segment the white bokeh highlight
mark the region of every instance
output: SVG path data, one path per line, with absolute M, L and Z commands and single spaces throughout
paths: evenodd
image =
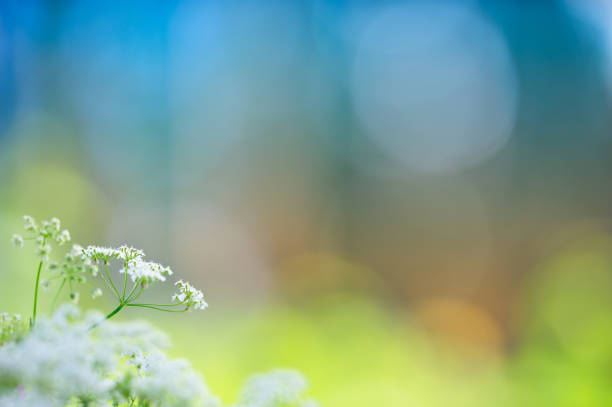
M 364 23 L 357 46 L 352 73 L 351 84 L 355 112 L 363 129 L 369 138 L 392 159 L 416 171 L 428 173 L 453 172 L 479 163 L 489 158 L 505 146 L 511 136 L 517 104 L 517 85 L 512 61 L 504 41 L 498 31 L 470 6 L 453 4 L 437 5 L 423 3 L 388 7 L 380 10 L 368 21 Z

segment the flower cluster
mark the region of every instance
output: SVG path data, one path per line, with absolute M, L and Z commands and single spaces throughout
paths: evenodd
M 123 245 L 117 249 L 108 247 L 95 246 L 89 245 L 82 253 L 84 256 L 93 260 L 100 260 L 105 262 L 109 262 L 113 259 L 119 259 L 125 261 L 130 261 L 135 259 L 145 257 L 144 251 Z
M 163 352 L 168 346 L 167 337 L 147 324 L 140 322 L 118 324 L 109 322 L 90 332 L 86 328 L 91 323 L 102 316 L 92 311 L 83 316 L 76 306 L 65 304 L 60 307 L 51 319 L 42 319 L 26 337 L 0 346 L 0 406 L 31 407 L 101 406 L 108 405 L 127 407 L 221 407 L 220 401 L 207 387 L 202 376 L 194 370 L 186 360 L 169 359 Z M 234 407 L 312 407 L 316 404 L 301 397 L 307 386 L 305 379 L 298 373 L 290 370 L 278 370 L 270 373 L 257 375 L 248 381 Z
M 97 277 L 98 269 L 92 260 L 83 257 L 83 248 L 75 243 L 63 256 L 60 261 L 51 260 L 51 241 L 62 247 L 72 239 L 69 231 L 61 228 L 61 223 L 59 219 L 54 217 L 47 221 L 42 221 L 40 227 L 32 216 L 24 216 L 24 229 L 31 234 L 25 238 L 20 235 L 13 235 L 12 240 L 15 247 L 23 247 L 25 240 L 34 240 L 36 244 L 35 252 L 40 257 L 40 261 L 37 274 L 37 283 L 35 289 L 35 299 L 32 323 L 35 321 L 39 282 L 42 272 L 42 266 L 45 265 L 50 274 L 40 280 L 40 285 L 45 291 L 49 290 L 54 282 L 58 282 L 56 294 L 52 303 L 52 309 L 65 287 L 69 289 L 69 299 L 75 303 L 79 300 L 78 284 L 88 284 L 88 277 Z M 99 296 L 97 287 L 92 287 L 92 296 Z
M 165 267 L 157 263 L 145 261 L 139 258 L 129 262 L 125 270 L 132 280 L 133 282 L 140 281 L 144 283 L 150 283 L 160 281 L 162 282 L 166 280 L 166 276 L 172 275 L 172 271 L 167 267 Z
M 42 222 L 40 227 L 32 217 L 24 216 L 24 229 L 34 235 L 25 239 L 19 235 L 13 235 L 12 242 L 17 247 L 22 247 L 25 240 L 35 240 L 37 244 L 36 251 L 41 260 L 37 272 L 34 299 L 34 308 L 31 323 L 35 324 L 39 286 L 46 291 L 50 289 L 53 281 L 58 281 L 57 290 L 51 305 L 53 309 L 64 288 L 68 287 L 69 299 L 76 304 L 80 297 L 77 285 L 90 284 L 88 277 L 99 277 L 117 299 L 119 305 L 106 318 L 112 317 L 124 307 L 140 307 L 169 312 L 183 312 L 193 309 L 203 309 L 207 306 L 201 291 L 197 290 L 187 283 L 179 282 L 180 290 L 174 297 L 171 304 L 139 303 L 135 302 L 152 283 L 163 282 L 174 273 L 169 267 L 144 259 L 145 254 L 142 250 L 123 245 L 117 248 L 96 246 L 91 245 L 84 248 L 75 243 L 60 261 L 51 261 L 50 255 L 51 251 L 50 240 L 62 245 L 71 240 L 69 230 L 62 230 L 60 221 L 56 218 Z M 113 277 L 110 268 L 113 262 L 120 262 L 121 266 L 117 271 L 124 276 L 122 284 L 115 281 L 119 276 Z M 102 295 L 102 291 L 99 287 L 91 286 L 91 297 L 96 298 Z M 51 274 L 40 281 L 43 263 Z M 99 271 L 102 266 L 103 272 Z
M 167 359 L 162 351 L 167 341 L 161 333 L 144 324 L 105 324 L 93 333 L 87 332 L 87 325 L 101 316 L 91 312 L 83 317 L 75 306 L 62 305 L 51 320 L 42 319 L 23 340 L 0 347 L 0 405 L 32 406 L 103 405 L 140 406 L 216 406 L 218 402 L 187 362 Z M 143 361 L 140 369 L 132 365 L 133 358 L 124 355 L 140 355 Z
M 55 241 L 58 245 L 63 245 L 72 239 L 68 230 L 62 230 L 60 220 L 54 217 L 47 221 L 43 221 L 40 226 L 36 222 L 32 217 L 27 215 L 23 217 L 24 223 L 24 229 L 32 234 L 27 240 L 35 240 L 37 244 L 37 248 L 36 252 L 42 261 L 48 261 L 51 250 L 50 241 Z M 15 234 L 12 237 L 12 242 L 15 247 L 23 247 L 24 239 L 21 235 Z
M 76 244 L 65 254 L 64 259 L 61 263 L 55 262 L 50 262 L 47 267 L 52 274 L 51 279 L 61 279 L 62 284 L 68 284 L 71 289 L 70 294 L 71 298 L 75 303 L 78 299 L 78 293 L 72 289 L 74 283 L 86 283 L 89 276 L 96 278 L 98 274 L 98 268 L 92 260 L 83 257 L 82 253 L 83 249 L 80 245 Z M 92 297 L 94 297 L 93 292 L 98 292 L 99 288 L 94 287 L 92 293 Z M 49 280 L 45 280 L 42 285 L 48 284 Z
M 181 312 L 193 309 L 205 309 L 207 305 L 201 291 L 196 289 L 191 285 L 180 280 L 175 284 L 179 286 L 179 292 L 172 297 L 173 304 L 141 304 L 133 302 L 139 297 L 143 290 L 153 283 L 166 281 L 167 277 L 173 275 L 173 271 L 168 267 L 155 262 L 144 260 L 145 253 L 141 250 L 126 246 L 117 248 L 94 246 L 89 246 L 81 252 L 84 259 L 92 261 L 103 261 L 105 269 L 105 273 L 102 278 L 116 295 L 120 303 L 126 306 L 139 306 L 171 312 Z M 119 274 L 124 274 L 123 290 L 119 290 L 114 283 L 108 267 L 112 260 L 118 260 L 122 263 L 122 267 L 118 269 Z M 128 276 L 132 283 L 132 287 L 127 287 Z M 177 306 L 183 306 L 183 309 L 176 309 Z
M 208 304 L 204 301 L 203 293 L 199 290 L 195 289 L 190 283 L 180 280 L 175 283 L 179 288 L 179 292 L 173 295 L 172 301 L 177 301 L 185 305 L 189 309 L 203 309 L 207 308 Z
M 264 374 L 254 375 L 247 383 L 241 394 L 240 400 L 232 407 L 272 407 L 283 406 L 306 407 L 315 407 L 319 405 L 314 400 L 304 399 L 302 394 L 308 389 L 308 384 L 305 378 L 297 371 L 284 369 L 280 369 Z
M 91 245 L 82 251 L 84 256 L 93 260 L 99 260 L 103 261 L 108 262 L 112 259 L 118 259 L 120 254 L 118 250 L 111 248 L 96 246 L 91 246 Z
M 18 314 L 11 315 L 3 311 L 0 315 L 0 345 L 4 344 L 4 343 L 16 340 L 22 337 L 26 332 L 26 326 L 22 320 L 21 316 Z

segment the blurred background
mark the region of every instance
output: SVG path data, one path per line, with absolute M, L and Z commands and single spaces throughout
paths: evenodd
M 327 406 L 470 406 L 612 406 L 612 3 L 605 0 L 493 1 L 253 1 L 6 1 L 0 3 L 0 237 L 0 310 L 30 314 L 35 256 L 11 248 L 10 235 L 21 230 L 23 213 L 45 219 L 57 215 L 79 244 L 134 245 L 204 290 L 210 309 L 175 319 L 153 313 L 124 312 L 117 320 L 147 317 L 172 334 L 174 355 L 189 358 L 205 376 L 211 388 L 229 403 L 246 375 L 276 367 L 295 367 L 309 376 L 313 395 Z M 107 311 L 113 305 L 107 297 L 84 304 Z M 150 299 L 166 299 L 172 288 L 158 287 Z

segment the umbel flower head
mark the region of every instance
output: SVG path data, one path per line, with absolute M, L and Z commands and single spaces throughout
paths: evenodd
M 104 265 L 104 274 L 101 273 L 102 278 L 115 294 L 123 306 L 139 306 L 171 312 L 182 312 L 194 309 L 204 309 L 208 306 L 204 300 L 203 293 L 187 283 L 180 280 L 175 284 L 179 286 L 179 292 L 172 297 L 172 304 L 146 304 L 134 303 L 144 290 L 154 283 L 166 281 L 168 277 L 173 275 L 173 271 L 168 267 L 156 262 L 145 260 L 145 254 L 142 250 L 123 245 L 118 248 L 95 246 L 89 246 L 82 250 L 82 258 L 93 262 L 102 261 Z M 124 276 L 123 290 L 118 289 L 114 284 L 113 279 L 108 267 L 112 261 L 118 261 L 123 265 L 117 271 Z M 131 287 L 127 287 L 128 277 L 132 284 Z
M 23 217 L 24 223 L 24 230 L 33 234 L 27 238 L 36 242 L 36 253 L 43 262 L 49 261 L 49 258 L 51 250 L 50 242 L 54 241 L 60 246 L 70 242 L 71 238 L 69 231 L 61 229 L 61 223 L 59 219 L 54 217 L 47 221 L 42 221 L 40 228 L 31 216 L 26 215 Z M 15 247 L 23 247 L 24 239 L 21 235 L 14 234 L 11 239 Z
M 140 281 L 147 284 L 159 281 L 163 282 L 166 281 L 166 276 L 169 276 L 173 274 L 169 267 L 165 267 L 157 263 L 145 261 L 140 257 L 127 261 L 127 267 L 119 272 L 126 272 L 133 282 Z
M 117 307 L 107 317 L 108 319 L 125 307 L 140 307 L 169 312 L 183 312 L 195 309 L 203 309 L 207 306 L 202 293 L 187 283 L 179 282 L 180 291 L 174 296 L 174 300 L 170 304 L 140 303 L 135 301 L 153 284 L 166 281 L 174 273 L 169 267 L 145 259 L 145 254 L 142 250 L 124 245 L 117 248 L 90 245 L 85 248 L 75 243 L 63 256 L 52 256 L 52 243 L 62 246 L 72 239 L 69 231 L 61 228 L 60 220 L 54 217 L 38 224 L 33 217 L 25 215 L 24 220 L 24 229 L 31 235 L 24 237 L 15 234 L 11 240 L 16 247 L 22 247 L 25 240 L 33 240 L 35 244 L 35 252 L 40 260 L 36 276 L 33 313 L 30 323 L 35 324 L 39 286 L 46 291 L 52 289 L 56 281 L 56 291 L 51 304 L 51 310 L 56 306 L 56 300 L 68 299 L 75 304 L 80 298 L 78 284 L 90 284 L 92 279 L 98 278 L 112 293 L 118 301 Z M 92 299 L 99 297 L 102 293 L 100 287 L 90 287 Z M 122 265 L 115 270 L 119 273 L 115 275 L 111 268 L 115 262 Z M 42 275 L 43 271 L 51 274 L 47 276 Z
M 200 309 L 202 310 L 208 307 L 208 304 L 205 302 L 202 291 L 195 289 L 190 283 L 180 280 L 175 283 L 179 288 L 179 292 L 173 295 L 172 301 L 177 301 L 184 304 L 188 309 Z
M 15 247 L 19 248 L 23 247 L 24 243 L 23 237 L 22 236 L 14 233 L 11 239 L 12 242 Z

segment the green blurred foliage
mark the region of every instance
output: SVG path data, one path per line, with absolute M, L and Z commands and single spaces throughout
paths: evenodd
M 338 297 L 307 307 L 293 308 L 282 304 L 215 317 L 202 323 L 195 317 L 188 322 L 176 320 L 164 322 L 173 334 L 174 353 L 189 357 L 205 375 L 211 385 L 225 398 L 235 392 L 244 376 L 276 366 L 290 366 L 300 369 L 310 378 L 315 396 L 328 406 L 471 406 L 603 406 L 612 404 L 612 285 L 612 244 L 598 242 L 562 251 L 543 264 L 527 283 L 521 303 L 524 307 L 515 334 L 515 345 L 500 352 L 470 348 L 433 337 L 405 312 L 391 311 L 387 307 L 362 298 Z

